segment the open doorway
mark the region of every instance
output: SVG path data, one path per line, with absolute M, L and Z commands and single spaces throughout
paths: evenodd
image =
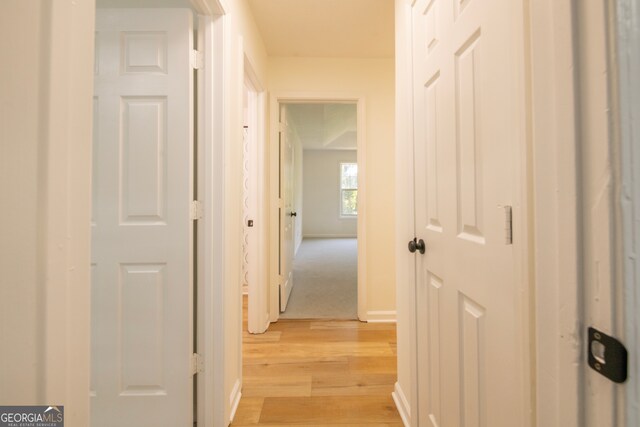
M 357 104 L 352 102 L 281 103 L 280 157 L 281 161 L 281 197 L 283 201 L 281 212 L 281 225 L 280 266 L 283 283 L 280 288 L 279 308 L 281 318 L 289 319 L 320 318 L 343 319 L 358 319 L 358 159 Z
M 243 109 L 242 192 L 242 213 L 243 219 L 242 242 L 242 267 L 241 282 L 243 295 L 247 296 L 247 330 L 252 333 L 262 333 L 266 331 L 269 321 L 267 306 L 267 280 L 268 272 L 266 246 L 269 230 L 266 210 L 264 206 L 267 200 L 266 194 L 265 133 L 265 102 L 266 94 L 249 58 L 245 56 L 244 62 Z

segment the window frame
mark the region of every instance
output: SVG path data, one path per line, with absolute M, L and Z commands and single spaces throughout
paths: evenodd
M 358 163 L 354 161 L 340 161 L 339 164 L 339 183 L 338 187 L 339 195 L 339 217 L 342 219 L 357 219 L 358 215 Z M 356 165 L 356 188 L 343 188 L 342 184 L 343 180 L 343 165 Z M 343 198 L 344 191 L 356 191 L 356 213 L 354 214 L 345 213 L 344 210 L 344 196 Z

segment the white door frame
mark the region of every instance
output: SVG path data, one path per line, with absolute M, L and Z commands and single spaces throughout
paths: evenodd
M 396 46 L 395 54 L 396 68 L 395 84 L 396 108 L 395 114 L 396 132 L 395 162 L 396 168 L 395 198 L 396 230 L 396 281 L 398 376 L 392 395 L 400 416 L 407 427 L 417 425 L 418 390 L 417 377 L 417 341 L 415 323 L 416 315 L 416 256 L 409 256 L 406 243 L 415 235 L 415 210 L 414 183 L 413 104 L 412 21 L 412 7 L 415 0 L 396 0 L 395 9 Z
M 580 152 L 580 99 L 582 95 L 579 83 L 578 56 L 580 40 L 576 38 L 576 29 L 580 22 L 575 3 L 570 0 L 540 0 L 530 3 L 529 27 L 532 50 L 530 59 L 531 95 L 531 140 L 527 165 L 532 170 L 531 219 L 529 226 L 533 231 L 531 266 L 535 285 L 535 338 L 533 376 L 537 388 L 534 402 L 536 426 L 544 427 L 581 427 L 586 425 L 584 394 L 586 377 L 586 326 L 583 321 L 584 303 L 582 292 L 586 259 L 582 257 L 582 201 L 580 172 L 583 168 Z M 609 90 L 613 92 L 612 130 L 611 143 L 621 136 L 622 152 L 629 153 L 611 164 L 614 181 L 623 173 L 621 188 L 629 190 L 635 178 L 627 174 L 635 167 L 636 181 L 640 164 L 637 149 L 633 159 L 628 150 L 633 144 L 640 117 L 638 106 L 640 87 L 636 80 L 640 67 L 640 32 L 635 21 L 628 14 L 603 24 L 603 35 L 617 40 L 617 51 L 610 51 L 608 60 L 613 61 L 609 76 Z M 637 337 L 640 303 L 637 290 L 639 278 L 626 276 L 627 295 L 635 295 L 635 300 L 629 297 L 624 299 L 628 346 L 632 353 L 630 368 L 631 378 L 619 392 L 626 397 L 626 426 L 636 426 L 639 418 L 638 397 L 630 392 L 637 386 L 639 366 Z M 620 209 L 627 222 L 607 232 L 616 253 L 622 254 L 621 227 L 628 245 L 633 238 L 637 243 L 640 231 L 636 228 L 633 233 L 626 227 L 633 227 L 630 217 L 633 202 L 638 205 L 637 186 L 635 192 L 628 191 L 629 200 L 625 205 L 621 199 L 613 200 L 613 209 Z M 637 10 L 638 0 L 615 0 L 602 3 L 602 8 L 618 6 L 619 10 Z M 623 285 L 615 287 L 618 298 L 622 298 Z M 617 260 L 632 267 L 631 257 Z
M 277 321 L 279 317 L 279 287 L 281 280 L 278 273 L 279 253 L 278 247 L 280 238 L 278 210 L 279 202 L 278 192 L 279 172 L 279 157 L 278 142 L 280 104 L 285 103 L 351 103 L 357 105 L 357 152 L 358 174 L 358 222 L 357 227 L 358 249 L 358 283 L 357 287 L 358 301 L 358 318 L 362 321 L 367 321 L 366 264 L 366 175 L 365 98 L 362 94 L 339 93 L 293 92 L 272 94 L 270 98 L 270 144 L 269 148 L 270 160 L 269 166 L 270 221 L 269 248 L 270 258 L 269 263 L 270 271 L 268 308 L 271 322 Z
M 640 424 L 640 350 L 640 259 L 637 255 L 637 247 L 640 243 L 640 228 L 638 222 L 640 211 L 640 149 L 638 149 L 640 132 L 640 85 L 636 77 L 640 74 L 640 29 L 637 24 L 639 17 L 640 4 L 639 0 L 617 0 L 618 13 L 617 20 L 617 45 L 619 100 L 620 142 L 619 161 L 621 185 L 619 208 L 621 209 L 622 263 L 624 295 L 628 296 L 624 302 L 625 320 L 625 343 L 631 355 L 629 366 L 629 377 L 627 385 L 626 406 L 626 427 L 633 427 Z M 631 16 L 634 10 L 637 16 Z
M 531 228 L 534 234 L 534 251 L 530 260 L 535 288 L 535 317 L 534 376 L 537 386 L 535 393 L 535 409 L 536 425 L 554 427 L 580 427 L 580 411 L 581 363 L 580 332 L 581 301 L 579 295 L 579 235 L 577 221 L 579 214 L 577 163 L 578 137 L 576 129 L 576 102 L 565 102 L 575 99 L 576 80 L 574 67 L 576 63 L 573 35 L 575 25 L 571 1 L 543 0 L 531 3 L 530 27 L 531 35 L 531 114 L 532 142 L 527 163 L 532 170 L 533 190 L 530 194 L 532 205 Z
M 249 153 L 250 158 L 255 159 L 255 164 L 251 164 L 252 170 L 247 171 L 258 179 L 251 180 L 256 185 L 248 185 L 249 199 L 255 204 L 254 213 L 255 240 L 249 242 L 248 254 L 250 261 L 247 267 L 250 271 L 249 277 L 256 279 L 248 282 L 248 329 L 250 333 L 264 333 L 269 326 L 268 303 L 268 282 L 267 245 L 269 229 L 267 215 L 267 198 L 266 193 L 268 189 L 267 183 L 267 151 L 265 138 L 266 112 L 266 93 L 249 58 L 244 54 L 244 69 L 245 85 L 248 90 L 248 126 L 249 150 L 254 150 L 254 153 Z
M 197 74 L 197 149 L 197 179 L 198 199 L 202 206 L 203 214 L 197 225 L 197 352 L 200 356 L 204 369 L 200 369 L 197 377 L 197 424 L 207 427 L 224 427 L 228 425 L 225 393 L 224 326 L 224 276 L 225 272 L 224 253 L 224 224 L 225 218 L 223 202 L 225 189 L 224 146 L 227 130 L 226 103 L 229 95 L 227 89 L 229 76 L 224 72 L 227 60 L 226 10 L 219 0 L 191 0 L 192 5 L 199 15 L 197 47 L 202 54 L 202 67 Z

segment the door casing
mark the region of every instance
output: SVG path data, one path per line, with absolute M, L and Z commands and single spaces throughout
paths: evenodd
M 267 168 L 268 154 L 265 141 L 266 93 L 249 58 L 244 54 L 244 65 L 245 85 L 248 90 L 248 105 L 244 106 L 248 109 L 249 143 L 249 157 L 254 160 L 249 166 L 253 169 L 247 172 L 252 179 L 248 189 L 250 202 L 255 204 L 251 211 L 255 212 L 253 240 L 249 242 L 250 263 L 247 267 L 250 271 L 250 276 L 255 279 L 248 282 L 248 329 L 250 333 L 264 333 L 269 325 L 268 307 L 267 303 L 268 297 L 267 246 L 269 227 L 267 216 Z
M 279 118 L 280 104 L 303 103 L 346 103 L 355 104 L 357 109 L 357 152 L 358 174 L 358 222 L 357 227 L 358 249 L 358 282 L 357 286 L 358 302 L 358 318 L 362 321 L 367 321 L 366 292 L 366 173 L 365 100 L 363 95 L 346 93 L 320 93 L 295 92 L 291 93 L 277 93 L 272 95 L 270 99 L 270 143 L 269 147 L 270 217 L 269 249 L 270 257 L 269 261 L 270 273 L 268 306 L 270 323 L 279 319 L 279 291 L 280 279 L 278 271 L 279 255 L 278 247 L 280 239 L 278 211 L 279 202 L 278 191 L 278 177 L 280 165 L 279 158 L 278 142 Z
M 223 351 L 225 339 L 225 318 L 224 313 L 225 289 L 224 285 L 225 269 L 224 255 L 225 213 L 223 204 L 225 180 L 224 149 L 227 129 L 225 107 L 228 103 L 229 76 L 224 71 L 229 59 L 223 54 L 229 42 L 226 28 L 228 19 L 223 2 L 216 0 L 191 0 L 192 7 L 198 14 L 198 49 L 202 54 L 202 67 L 197 73 L 197 177 L 198 199 L 202 205 L 204 215 L 198 220 L 197 245 L 197 350 L 205 368 L 197 377 L 197 424 L 208 427 L 229 425 L 230 409 L 226 403 L 225 380 L 225 361 Z

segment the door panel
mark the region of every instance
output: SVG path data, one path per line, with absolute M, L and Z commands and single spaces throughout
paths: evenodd
M 280 134 L 281 174 L 281 198 L 282 202 L 281 213 L 281 273 L 280 296 L 280 311 L 284 313 L 294 284 L 293 277 L 293 268 L 295 228 L 294 205 L 293 201 L 294 195 L 294 148 L 289 134 L 290 130 L 286 116 L 286 105 L 281 105 L 280 116 L 281 129 Z
M 524 144 L 524 34 L 521 2 L 510 0 L 418 0 L 413 7 L 414 123 L 416 236 L 426 241 L 426 254 L 417 254 L 417 326 L 419 425 L 439 427 L 475 426 L 508 427 L 527 425 L 524 341 L 527 337 L 524 320 L 526 315 L 520 311 L 522 285 L 516 277 L 515 265 L 522 247 L 506 244 L 504 206 L 517 206 L 520 199 L 520 174 L 512 165 L 519 163 L 519 147 Z
M 188 426 L 193 422 L 193 393 L 190 359 L 193 347 L 192 298 L 192 225 L 189 214 L 190 201 L 193 196 L 192 162 L 193 130 L 193 99 L 192 72 L 189 59 L 192 46 L 191 11 L 184 9 L 97 9 L 96 25 L 95 109 L 92 256 L 92 426 Z

